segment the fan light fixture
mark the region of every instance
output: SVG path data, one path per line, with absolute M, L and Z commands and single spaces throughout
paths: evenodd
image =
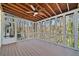
M 35 7 L 32 5 L 29 6 L 32 8 L 32 11 L 26 13 L 33 13 L 33 16 L 37 16 L 36 15 L 41 13 L 41 9 L 39 10 L 37 10 L 37 7 Z
M 33 16 L 36 16 L 38 13 L 39 12 L 35 12 Z

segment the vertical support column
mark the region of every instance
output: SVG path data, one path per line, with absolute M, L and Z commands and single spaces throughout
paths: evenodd
M 26 41 L 28 38 L 28 21 L 26 21 Z
M 33 39 L 32 35 L 33 37 L 33 22 L 31 22 L 31 32 L 30 33 L 31 39 Z
M 24 28 L 23 30 L 23 20 L 21 18 L 21 29 L 22 27 L 21 34 L 21 40 L 23 40 L 24 33 L 23 32 Z
M 51 20 L 49 20 L 50 24 L 50 34 L 49 35 L 50 37 L 49 38 L 51 43 Z
M 35 28 L 35 21 L 33 24 L 33 39 L 35 39 L 35 31 L 36 33 Z
M 74 43 L 74 48 L 77 49 L 78 41 L 78 31 L 77 26 L 78 28 L 77 23 L 77 17 L 78 19 L 77 15 L 77 11 L 74 12 L 73 20 L 74 28 L 73 27 L 74 31 L 74 41 L 75 45 Z
M 21 41 L 23 37 L 23 35 L 22 30 L 23 32 L 22 28 L 23 30 L 22 26 L 23 28 L 22 24 L 22 20 L 20 20 L 21 22 L 21 26 L 20 24 L 21 28 Z
M 35 35 L 34 36 L 36 40 L 37 38 L 37 23 L 35 23 Z
M 64 29 L 63 34 L 64 32 L 64 44 L 66 47 L 66 19 L 65 15 L 63 15 L 63 19 Z
M 17 43 L 17 25 L 18 27 L 17 19 L 14 19 L 15 27 L 15 37 Z
M 28 38 L 28 24 L 29 22 L 27 20 L 27 40 Z
M 25 35 L 24 28 L 24 21 L 22 22 L 23 32 L 22 30 L 23 36 L 23 40 L 25 40 L 25 38 L 24 33 Z
M 47 41 L 46 35 L 48 33 L 44 32 L 46 31 L 46 22 L 48 21 L 44 21 L 43 28 L 43 37 L 44 35 L 43 40 L 45 40 L 46 39 Z
M 34 25 L 34 40 L 35 38 L 36 29 L 35 31 L 36 26 L 35 28 L 35 22 Z
M 2 7 L 0 3 L 0 48 L 3 43 L 3 39 L 2 41 L 4 34 L 4 19 L 3 21 L 4 17 L 4 13 L 2 11 Z
M 2 9 L 1 4 L 0 2 L 0 48 L 1 46 L 1 12 L 2 14 L 1 10 L 2 11 L 1 7 Z
M 33 34 L 34 37 L 32 38 L 36 39 L 35 36 L 36 32 L 36 28 L 35 24 L 36 25 L 35 21 L 33 26 L 34 26 L 34 36 Z
M 57 38 L 56 34 L 57 34 L 57 32 L 55 33 L 57 23 L 56 25 L 56 21 L 55 22 L 55 26 L 54 29 L 55 27 L 54 34 L 54 43 L 57 44 L 56 38 Z M 55 21 L 56 19 L 57 21 L 57 17 L 55 17 Z M 55 37 L 55 36 L 56 36 L 56 37 Z

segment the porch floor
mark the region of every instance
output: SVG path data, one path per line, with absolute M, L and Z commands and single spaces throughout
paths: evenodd
M 39 40 L 33 40 L 35 39 L 31 40 L 22 41 L 15 43 L 3 46 L 0 48 L 0 56 L 63 56 L 70 55 L 68 56 L 74 55 L 78 55 L 79 57 L 79 51 L 71 50 L 73 49 L 66 48 L 59 46 L 54 45 L 49 43 L 45 41 Z

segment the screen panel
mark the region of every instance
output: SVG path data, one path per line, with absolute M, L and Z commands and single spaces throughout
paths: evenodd
M 66 18 L 66 45 L 69 47 L 74 47 L 74 33 L 73 28 L 74 30 L 73 23 L 73 19 L 74 21 L 73 16 L 73 14 L 69 14 L 71 15 L 67 15 Z

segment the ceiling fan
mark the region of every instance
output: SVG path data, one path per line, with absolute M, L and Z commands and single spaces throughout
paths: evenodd
M 32 13 L 34 17 L 35 16 L 39 14 L 42 15 L 43 15 L 42 11 L 44 11 L 42 9 L 38 9 L 38 5 L 37 7 L 35 7 L 32 5 L 29 6 L 32 8 L 32 11 L 25 12 L 28 13 Z

